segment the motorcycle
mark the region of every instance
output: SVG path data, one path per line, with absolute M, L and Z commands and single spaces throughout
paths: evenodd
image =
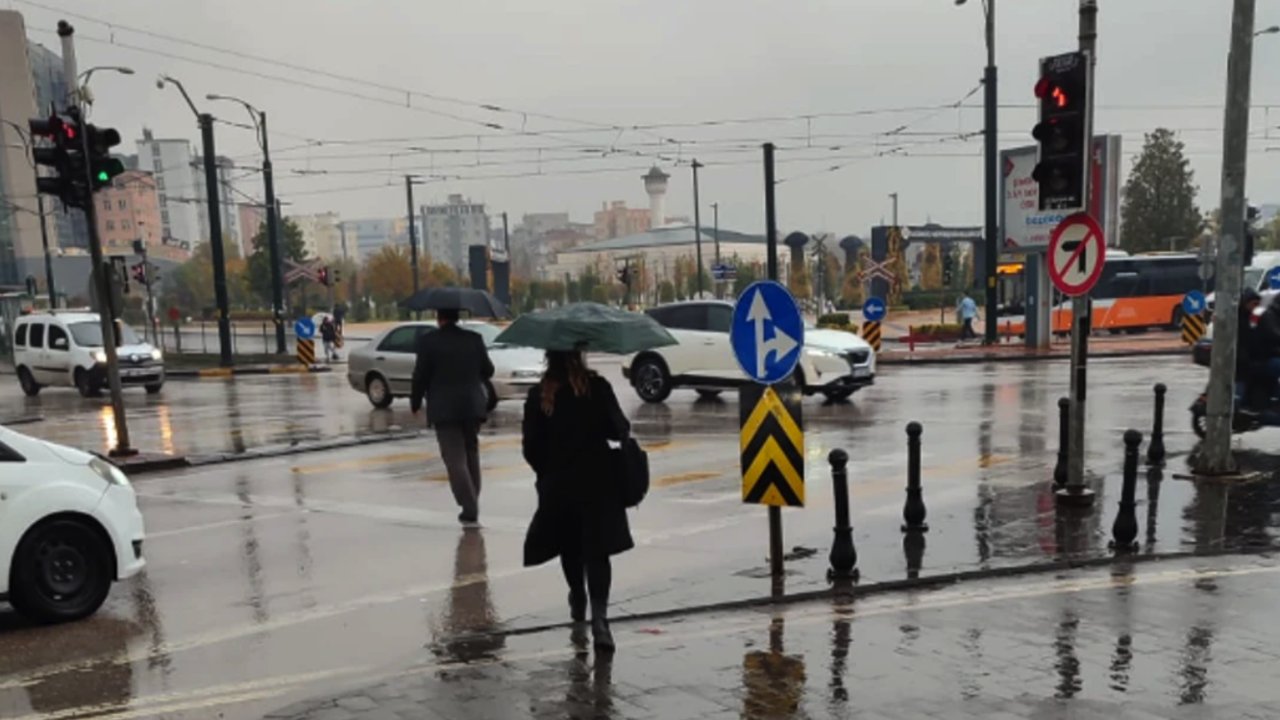
M 1244 387 L 1244 383 L 1235 383 L 1234 405 L 1236 409 L 1232 419 L 1232 434 L 1238 434 L 1255 431 L 1267 427 L 1280 427 L 1280 397 L 1272 397 L 1261 411 L 1242 411 Z M 1208 394 L 1207 390 L 1200 394 L 1190 407 L 1193 433 L 1201 440 L 1205 439 L 1207 424 L 1207 398 Z

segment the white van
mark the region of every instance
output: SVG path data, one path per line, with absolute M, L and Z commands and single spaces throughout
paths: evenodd
M 27 396 L 36 396 L 44 386 L 60 386 L 75 387 L 85 397 L 97 396 L 107 384 L 106 360 L 99 317 L 97 313 L 53 311 L 22 316 L 17 319 L 14 332 L 14 359 L 18 378 L 23 391 Z M 143 385 L 149 395 L 158 393 L 163 385 L 165 377 L 162 351 L 142 341 L 128 325 L 121 325 L 121 344 L 117 349 L 120 380 L 123 385 Z

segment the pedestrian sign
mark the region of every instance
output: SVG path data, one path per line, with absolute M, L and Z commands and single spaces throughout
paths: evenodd
M 864 319 L 869 322 L 878 322 L 882 320 L 887 313 L 887 308 L 883 299 L 876 297 L 870 297 L 864 303 L 862 307 L 862 312 Z
M 1182 308 L 1184 315 L 1198 315 L 1206 309 L 1206 300 L 1205 296 L 1201 291 L 1193 289 L 1186 294 L 1182 301 Z
M 804 323 L 799 310 L 789 291 L 776 281 L 759 281 L 749 286 L 740 297 L 734 309 L 730 335 L 731 345 L 739 366 L 755 382 L 767 385 L 779 382 L 790 376 L 798 363 L 803 342 Z
M 1105 260 L 1105 244 L 1101 227 L 1088 213 L 1080 212 L 1064 218 L 1051 233 L 1048 255 L 1049 275 L 1055 287 L 1065 295 L 1074 297 L 1088 293 L 1100 278 Z
M 782 386 L 745 385 L 740 391 L 740 443 L 743 502 L 779 507 L 802 507 L 804 502 L 804 440 L 800 394 L 795 386 L 789 384 Z
M 295 335 L 299 339 L 304 339 L 309 340 L 314 338 L 316 333 L 316 328 L 315 323 L 309 318 L 303 317 L 296 320 L 294 326 Z

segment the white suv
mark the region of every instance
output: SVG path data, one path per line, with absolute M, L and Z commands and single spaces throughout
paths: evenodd
M 623 373 L 643 400 L 650 403 L 663 402 L 676 387 L 694 388 L 702 397 L 714 397 L 724 390 L 746 384 L 750 380 L 736 363 L 730 342 L 733 308 L 732 303 L 715 301 L 690 301 L 659 306 L 646 312 L 671 332 L 679 344 L 640 353 L 624 361 Z M 846 399 L 859 389 L 875 382 L 875 357 L 869 345 L 857 335 L 838 331 L 807 329 L 798 371 L 805 395 L 820 394 L 835 402 Z
M 96 313 L 55 311 L 18 317 L 14 332 L 14 355 L 18 378 L 23 391 L 27 396 L 36 396 L 44 386 L 75 386 L 84 397 L 97 396 L 106 384 L 106 360 L 99 317 Z M 120 325 L 122 343 L 117 349 L 121 383 L 125 385 L 143 385 L 149 394 L 159 393 L 166 376 L 161 351 L 142 341 L 128 325 Z

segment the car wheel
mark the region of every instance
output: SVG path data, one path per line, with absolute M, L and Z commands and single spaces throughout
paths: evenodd
M 632 368 L 633 385 L 641 399 L 649 403 L 659 403 L 665 401 L 670 395 L 672 388 L 669 374 L 664 364 L 658 359 L 654 357 L 647 357 L 636 362 Z
M 80 368 L 77 368 L 74 375 L 74 382 L 77 389 L 82 396 L 86 398 L 97 397 L 100 393 L 100 389 L 92 380 L 87 372 Z
M 852 388 L 842 388 L 840 389 L 823 390 L 823 394 L 829 402 L 835 403 L 844 401 L 850 398 L 856 390 Z
M 163 383 L 153 383 L 144 385 L 145 390 L 148 395 L 153 395 L 157 394 L 161 391 L 163 387 Z
M 1181 306 L 1175 306 L 1171 314 L 1170 328 L 1174 330 L 1180 330 L 1184 314 L 1184 312 Z
M 24 394 L 29 397 L 36 397 L 40 391 L 41 387 L 34 379 L 30 372 L 25 366 L 18 369 L 18 377 L 21 388 Z
M 722 391 L 718 390 L 710 390 L 700 389 L 696 391 L 700 399 L 705 400 L 714 400 L 720 397 Z
M 42 523 L 28 532 L 15 551 L 10 598 L 12 606 L 21 614 L 39 622 L 54 623 L 81 619 L 95 612 L 105 600 L 114 576 L 111 548 L 98 532 L 80 520 L 59 519 Z
M 381 375 L 375 374 L 371 374 L 366 381 L 366 395 L 373 406 L 380 409 L 389 407 L 394 399 L 387 382 Z
M 1191 423 L 1193 432 L 1198 438 L 1202 440 L 1206 437 L 1207 431 L 1207 409 L 1205 403 L 1198 401 L 1191 407 Z

